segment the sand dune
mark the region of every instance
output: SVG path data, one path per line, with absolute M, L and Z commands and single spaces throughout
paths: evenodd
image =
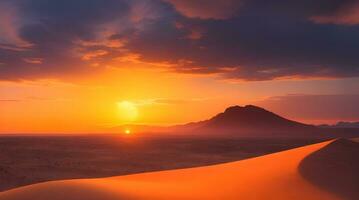
M 299 166 L 299 170 L 303 177 L 318 186 L 324 189 L 335 193 L 346 199 L 350 199 L 355 200 L 359 199 L 359 161 L 358 157 L 359 153 L 359 143 L 354 140 L 339 139 L 329 144 L 325 147 L 311 154 L 302 160 Z
M 123 200 L 141 199 L 156 200 L 211 199 L 215 200 L 226 199 L 255 199 L 278 200 L 283 199 L 300 200 L 304 199 L 311 200 L 324 199 L 332 200 L 349 198 L 356 194 L 342 195 L 349 191 L 334 190 L 330 187 L 324 187 L 320 181 L 323 177 L 313 177 L 311 169 L 315 169 L 322 162 L 316 154 L 330 147 L 331 156 L 337 157 L 335 149 L 340 149 L 339 157 L 346 148 L 341 148 L 347 141 L 339 140 L 334 142 L 330 141 L 307 146 L 277 153 L 255 158 L 229 163 L 204 167 L 174 170 L 97 179 L 86 179 L 46 182 L 19 188 L 0 193 L 0 200 L 50 200 L 60 200 L 83 199 L 92 200 L 99 199 L 103 200 L 116 199 Z M 343 184 L 356 184 L 347 180 Z M 314 160 L 309 159 L 311 155 L 316 155 Z M 354 158 L 345 161 L 351 162 Z

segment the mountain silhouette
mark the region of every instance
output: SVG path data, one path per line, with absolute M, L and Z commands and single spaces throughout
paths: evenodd
M 245 106 L 233 106 L 229 107 L 222 112 L 207 120 L 179 125 L 163 127 L 163 126 L 136 125 L 130 124 L 111 128 L 110 132 L 114 133 L 123 132 L 128 129 L 135 133 L 145 133 L 148 135 L 152 134 L 183 135 L 214 136 L 227 136 L 250 137 L 270 137 L 274 136 L 285 137 L 306 137 L 324 138 L 328 139 L 341 137 L 345 138 L 358 137 L 359 129 L 351 128 L 327 128 L 305 124 L 287 119 L 265 109 L 254 105 L 247 105 Z
M 276 114 L 259 107 L 252 105 L 247 105 L 243 107 L 241 106 L 233 106 L 228 108 L 222 113 L 218 114 L 211 119 L 195 123 L 185 124 L 187 125 L 177 126 L 178 130 L 183 130 L 196 132 L 215 133 L 221 134 L 230 133 L 234 133 L 242 135 L 268 135 L 268 133 L 276 134 L 283 133 L 288 133 L 307 132 L 311 130 L 315 130 L 316 127 L 289 120 L 280 116 Z
M 358 133 L 359 129 L 348 129 L 324 128 L 305 124 L 287 119 L 265 109 L 257 106 L 252 105 L 240 106 L 237 105 L 229 107 L 222 112 L 207 120 L 179 125 L 163 127 L 158 126 L 136 125 L 125 125 L 113 128 L 111 132 L 122 132 L 127 129 L 129 129 L 133 132 L 137 133 L 142 132 L 148 135 L 149 133 L 156 134 L 160 133 L 182 135 L 198 135 L 203 136 L 207 135 L 214 136 L 228 136 L 251 137 L 263 136 L 266 137 L 276 136 L 285 137 L 320 137 L 329 138 L 344 137 L 348 138 L 353 137 L 358 137 Z

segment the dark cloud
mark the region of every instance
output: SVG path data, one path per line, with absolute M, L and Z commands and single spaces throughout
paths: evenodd
M 164 57 L 173 61 L 183 59 L 192 61 L 192 66 L 184 65 L 177 68 L 179 72 L 184 71 L 189 74 L 192 68 L 194 73 L 201 71 L 220 71 L 224 68 L 234 68 L 227 73 L 223 73 L 226 78 L 236 78 L 248 80 L 266 80 L 278 78 L 293 77 L 350 77 L 359 75 L 359 61 L 356 55 L 359 45 L 358 35 L 359 27 L 315 24 L 309 18 L 314 15 L 335 12 L 335 8 L 341 6 L 346 1 L 316 1 L 316 4 L 311 1 L 289 1 L 278 1 L 274 2 L 252 0 L 244 3 L 236 16 L 226 20 L 209 20 L 185 19 L 183 24 L 191 24 L 188 26 L 201 26 L 205 33 L 198 41 L 179 39 L 178 33 L 169 24 L 166 28 L 162 23 L 162 30 L 170 30 L 157 36 L 157 30 L 143 32 L 139 40 L 133 48 L 149 59 L 158 60 Z M 156 47 L 156 51 L 150 51 L 149 46 Z
M 143 62 L 171 62 L 172 70 L 182 73 L 217 73 L 227 79 L 260 80 L 267 80 L 292 77 L 305 78 L 327 77 L 334 78 L 359 76 L 359 60 L 356 55 L 359 50 L 359 28 L 355 9 L 359 7 L 357 0 L 281 0 L 277 1 L 257 0 L 239 0 L 217 1 L 208 0 L 206 6 L 200 6 L 203 2 L 167 0 L 67 0 L 59 1 L 37 0 L 15 0 L 10 4 L 0 4 L 0 10 L 11 10 L 6 16 L 16 22 L 16 26 L 7 26 L 0 34 L 0 79 L 17 79 L 69 75 L 77 73 L 90 73 L 102 68 L 88 67 L 95 63 L 106 63 L 129 52 L 140 55 Z
M 101 31 L 106 31 L 106 24 L 113 22 L 116 18 L 120 20 L 128 16 L 129 10 L 129 6 L 126 1 L 116 0 L 103 0 L 105 1 L 91 0 L 87 1 L 81 0 L 76 1 L 68 0 L 58 1 L 36 0 L 15 0 L 11 6 L 16 8 L 17 18 L 21 18 L 21 27 L 18 28 L 18 37 L 22 40 L 27 42 L 31 46 L 20 51 L 5 49 L 0 47 L 0 58 L 4 65 L 0 67 L 2 71 L 0 74 L 0 79 L 18 79 L 44 77 L 52 77 L 60 75 L 71 75 L 77 73 L 85 73 L 94 70 L 89 68 L 88 64 L 82 61 L 79 48 L 75 41 L 92 41 L 101 36 Z

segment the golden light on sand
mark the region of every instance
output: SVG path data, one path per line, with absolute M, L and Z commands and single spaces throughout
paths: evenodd
M 330 200 L 339 200 L 345 198 L 340 198 L 334 194 L 319 187 L 310 182 L 303 177 L 299 168 L 305 158 L 320 150 L 325 149 L 333 141 L 328 141 L 320 143 L 289 150 L 254 158 L 228 163 L 194 168 L 182 169 L 112 177 L 93 179 L 77 179 L 62 181 L 56 181 L 41 183 L 3 192 L 0 192 L 0 199 L 5 200 L 48 200 L 55 194 L 63 193 L 63 199 L 71 200 L 78 199 L 105 199 L 110 196 L 113 199 L 149 199 L 153 200 L 166 199 L 172 199 L 176 200 L 181 199 L 191 200 L 200 199 L 212 200 L 223 199 L 273 199 L 284 200 L 291 199 L 300 200 L 304 199 L 309 200 L 325 199 Z
M 118 107 L 120 117 L 123 122 L 129 122 L 134 121 L 137 119 L 138 115 L 138 109 L 135 103 L 128 101 L 122 101 L 117 103 L 117 109 Z

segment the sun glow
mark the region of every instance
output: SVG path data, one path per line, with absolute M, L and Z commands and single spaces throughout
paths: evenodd
M 118 102 L 117 105 L 119 112 L 120 117 L 123 122 L 131 122 L 136 120 L 138 116 L 138 109 L 135 103 L 128 101 L 120 101 L 122 102 Z
M 127 135 L 131 134 L 131 130 L 127 129 L 125 131 L 126 136 Z

